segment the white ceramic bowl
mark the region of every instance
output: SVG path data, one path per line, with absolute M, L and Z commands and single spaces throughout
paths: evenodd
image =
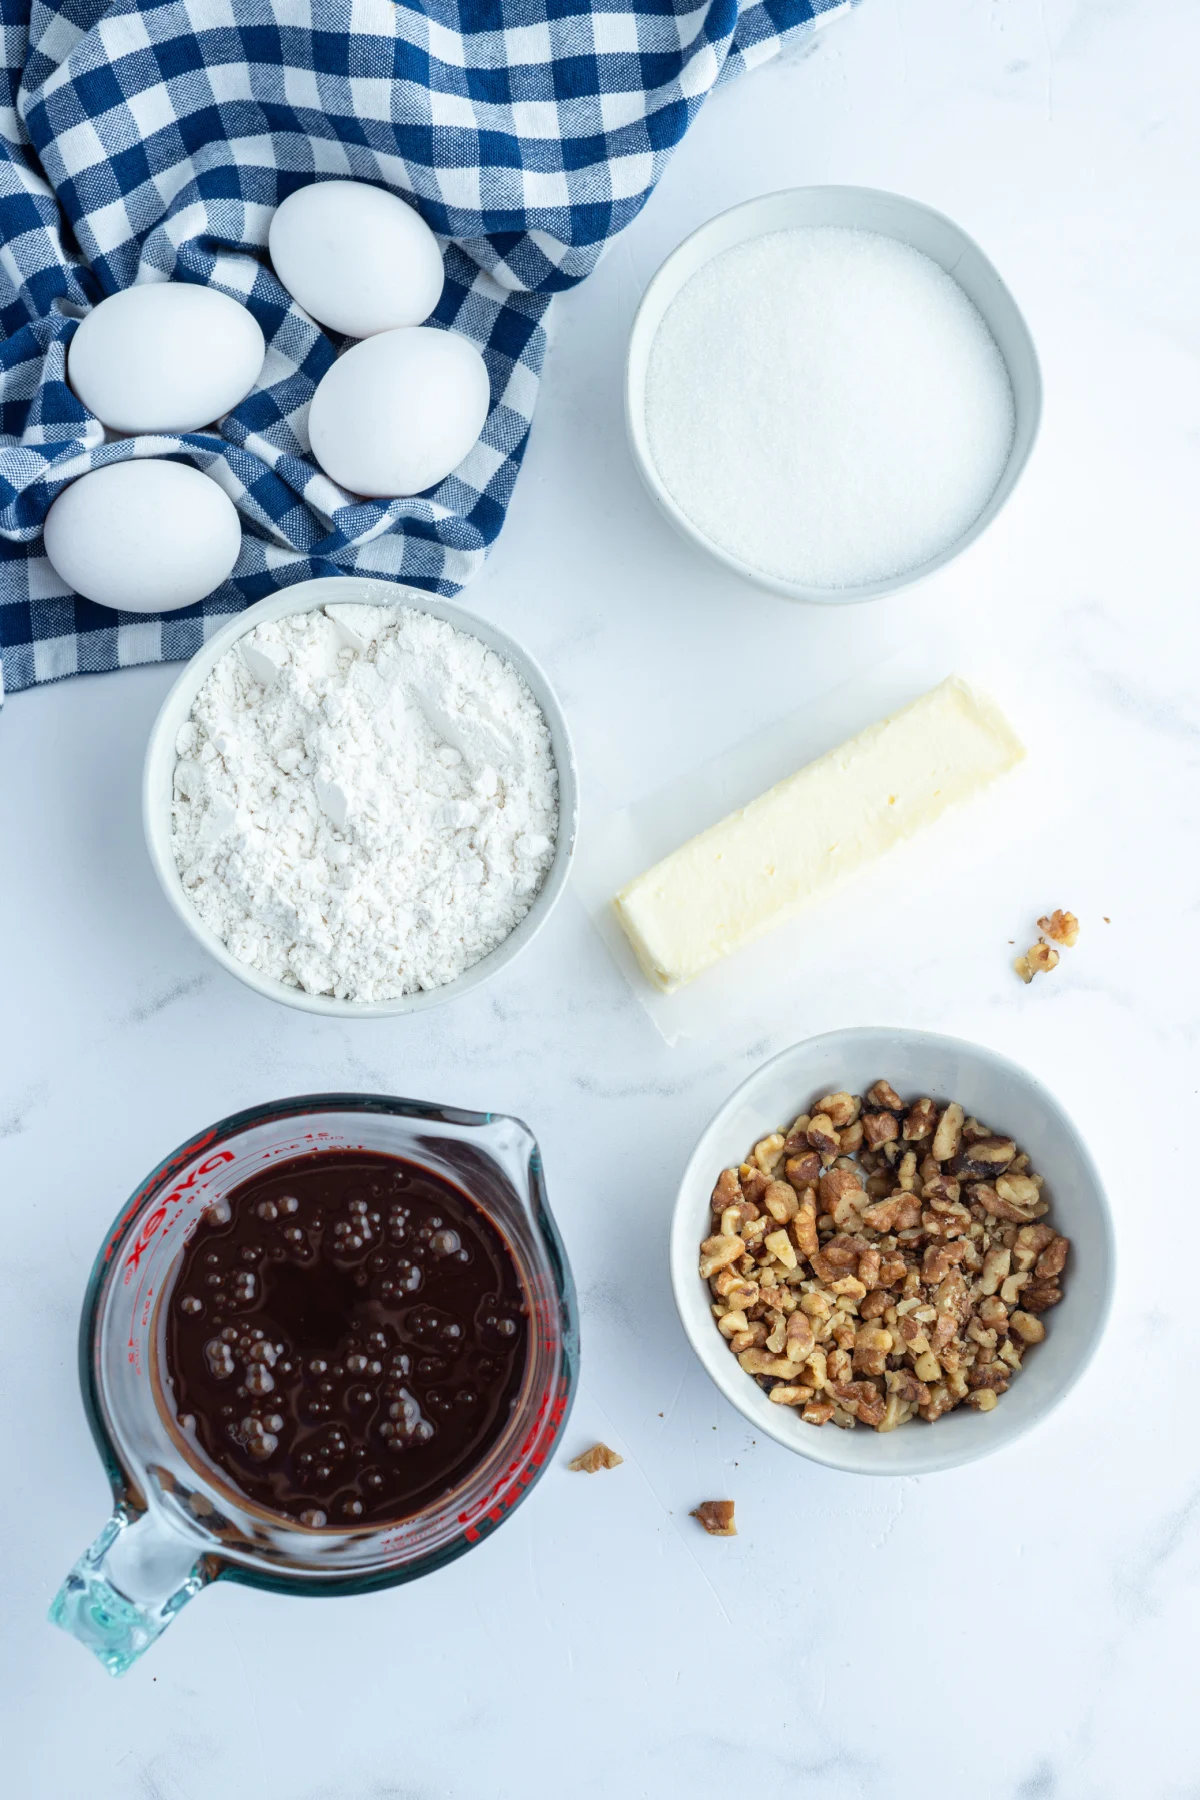
M 549 681 L 537 663 L 508 634 L 449 600 L 389 582 L 350 577 L 331 577 L 289 586 L 229 619 L 190 660 L 171 689 L 152 728 L 143 773 L 143 825 L 150 858 L 166 897 L 188 930 L 222 967 L 260 994 L 305 1011 L 340 1018 L 373 1018 L 415 1012 L 449 1001 L 482 985 L 520 954 L 545 923 L 564 889 L 574 852 L 578 814 L 577 780 L 573 751 L 565 718 Z M 384 1001 L 356 1002 L 306 992 L 270 978 L 236 959 L 200 918 L 184 891 L 171 846 L 171 811 L 177 732 L 189 715 L 197 693 L 218 661 L 238 640 L 263 622 L 345 601 L 417 608 L 478 639 L 514 665 L 536 699 L 549 729 L 559 783 L 559 827 L 554 861 L 527 915 L 499 946 L 453 981 L 441 987 Z
M 701 1138 L 684 1174 L 674 1212 L 669 1255 L 677 1309 L 690 1343 L 717 1387 L 757 1430 L 813 1461 L 852 1473 L 894 1476 L 922 1475 L 953 1468 L 1002 1448 L 1045 1419 L 1078 1380 L 1096 1349 L 1108 1315 L 1114 1276 L 1113 1228 L 1108 1204 L 1092 1157 L 1068 1117 L 1043 1085 L 1008 1059 L 979 1045 L 926 1032 L 888 1028 L 836 1031 L 793 1046 L 760 1068 L 727 1100 Z M 786 1125 L 822 1094 L 840 1090 L 862 1093 L 882 1076 L 906 1098 L 956 1099 L 995 1131 L 1014 1137 L 1045 1181 L 1051 1220 L 1072 1241 L 1060 1303 L 1044 1316 L 1047 1332 L 990 1415 L 963 1406 L 931 1425 L 917 1419 L 885 1435 L 860 1426 L 853 1430 L 806 1425 L 792 1409 L 775 1405 L 732 1356 L 711 1315 L 709 1289 L 697 1273 L 699 1244 L 709 1233 L 711 1191 L 721 1170 L 744 1159 L 755 1140 Z
M 919 202 L 883 191 L 846 186 L 816 186 L 781 191 L 751 199 L 711 219 L 684 240 L 660 267 L 644 293 L 632 326 L 626 363 L 625 400 L 627 430 L 635 464 L 651 497 L 675 528 L 695 545 L 756 585 L 798 600 L 834 606 L 871 599 L 911 586 L 951 561 L 980 535 L 1007 501 L 1030 455 L 1040 422 L 1042 391 L 1038 361 L 1030 332 L 1010 292 L 980 248 L 950 219 Z M 967 294 L 991 330 L 1007 367 L 1015 404 L 1015 433 L 1008 461 L 990 500 L 969 528 L 936 556 L 896 576 L 854 586 L 818 589 L 765 573 L 712 541 L 680 508 L 660 478 L 651 453 L 645 417 L 645 388 L 652 343 L 667 309 L 688 280 L 713 257 L 734 246 L 771 232 L 814 226 L 838 226 L 875 232 L 914 247 L 945 269 Z

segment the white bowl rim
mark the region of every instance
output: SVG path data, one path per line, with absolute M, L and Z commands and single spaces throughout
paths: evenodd
M 347 575 L 317 578 L 281 587 L 228 619 L 185 664 L 163 701 L 150 732 L 142 773 L 143 831 L 150 860 L 166 898 L 189 932 L 225 970 L 261 995 L 306 1012 L 344 1020 L 395 1016 L 426 1010 L 479 987 L 512 961 L 539 933 L 562 894 L 574 856 L 578 827 L 578 784 L 574 752 L 567 721 L 553 687 L 537 660 L 503 629 L 446 597 L 376 577 Z M 494 950 L 443 987 L 380 1001 L 354 1002 L 290 987 L 240 962 L 198 915 L 184 893 L 172 852 L 169 813 L 164 824 L 157 780 L 161 759 L 175 756 L 172 718 L 185 694 L 188 710 L 204 680 L 228 649 L 262 622 L 348 600 L 422 610 L 481 640 L 511 662 L 534 695 L 549 728 L 558 776 L 559 828 L 552 865 L 526 916 Z
M 1025 470 L 1039 435 L 1043 405 L 1043 387 L 1037 349 L 1023 314 L 1006 283 L 979 244 L 954 219 L 923 202 L 891 191 L 848 184 L 805 184 L 752 196 L 706 219 L 675 246 L 655 271 L 637 306 L 629 333 L 623 385 L 626 433 L 635 467 L 652 501 L 676 530 L 697 548 L 759 588 L 804 603 L 826 606 L 859 604 L 905 590 L 927 580 L 970 547 L 1005 509 Z M 1015 444 L 991 498 L 966 530 L 936 555 L 896 576 L 837 589 L 812 587 L 763 571 L 710 539 L 677 504 L 659 475 L 649 448 L 642 391 L 635 393 L 634 356 L 651 329 L 647 321 L 662 288 L 671 284 L 674 268 L 708 235 L 721 236 L 721 226 L 738 215 L 780 208 L 802 196 L 835 196 L 845 200 L 881 201 L 943 225 L 960 240 L 962 253 L 975 252 L 996 282 L 997 290 L 1011 307 L 1014 322 L 1025 340 L 1030 362 L 1031 385 L 1027 402 L 1028 440 L 1019 456 Z M 787 226 L 777 222 L 736 241 L 744 242 Z M 1016 385 L 1008 358 L 999 346 L 1016 402 Z
M 719 1392 L 748 1422 L 792 1452 L 829 1469 L 852 1476 L 897 1478 L 941 1473 L 993 1455 L 1045 1423 L 1079 1381 L 1094 1358 L 1110 1317 L 1115 1283 L 1116 1243 L 1111 1205 L 1094 1160 L 1077 1128 L 1051 1090 L 1038 1078 L 1006 1055 L 970 1040 L 916 1028 L 867 1026 L 836 1029 L 789 1045 L 753 1070 L 728 1096 L 706 1125 L 684 1169 L 673 1208 L 669 1245 L 671 1282 L 677 1314 L 690 1346 Z M 938 1453 L 936 1441 L 931 1446 L 936 1456 L 913 1456 L 905 1463 L 873 1468 L 849 1467 L 838 1457 L 837 1444 L 846 1434 L 810 1428 L 801 1432 L 787 1407 L 778 1425 L 749 1411 L 746 1382 L 760 1392 L 732 1358 L 705 1305 L 702 1316 L 697 1305 L 697 1240 L 694 1214 L 688 1210 L 697 1176 L 709 1163 L 708 1141 L 768 1072 L 799 1051 L 828 1050 L 831 1060 L 848 1047 L 882 1038 L 978 1056 L 1035 1094 L 1059 1128 L 1087 1181 L 1095 1201 L 1097 1222 L 1105 1252 L 1106 1278 L 1087 1341 L 1072 1371 L 1062 1380 L 1034 1419 L 1030 1418 L 1002 1438 L 981 1432 L 976 1443 Z M 930 1441 L 922 1431 L 917 1443 Z

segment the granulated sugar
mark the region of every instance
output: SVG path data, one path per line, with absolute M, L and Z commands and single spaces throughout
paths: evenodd
M 715 256 L 686 283 L 664 316 L 651 348 L 646 387 L 646 420 L 653 461 L 665 486 L 688 517 L 713 542 L 765 573 L 814 587 L 839 588 L 891 577 L 918 566 L 954 542 L 983 511 L 1006 465 L 1014 432 L 1013 396 L 1003 359 L 980 314 L 956 282 L 924 254 L 882 235 L 834 226 L 771 233 Z

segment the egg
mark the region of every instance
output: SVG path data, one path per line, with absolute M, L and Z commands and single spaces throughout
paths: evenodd
M 197 602 L 227 578 L 240 554 L 241 534 L 237 510 L 216 482 L 191 466 L 162 459 L 140 459 L 108 465 L 88 472 L 64 489 L 51 505 L 44 524 L 45 551 L 53 569 L 77 592 L 96 603 L 130 612 L 171 611 Z
M 477 440 L 489 412 L 490 388 L 486 366 L 478 350 L 460 334 L 427 327 L 408 327 L 373 336 L 347 350 L 324 375 L 310 404 L 309 427 L 312 451 L 323 470 L 341 486 L 364 497 L 387 498 L 417 494 L 436 484 L 457 467 Z
M 212 424 L 244 399 L 257 382 L 265 356 L 264 335 L 252 314 L 237 301 L 211 288 L 188 283 L 159 282 L 136 285 L 107 297 L 82 320 L 69 345 L 67 381 L 81 402 L 110 430 L 129 433 L 190 432 Z
M 363 338 L 399 327 L 420 324 L 431 315 L 442 292 L 444 277 L 441 253 L 433 233 L 414 209 L 384 188 L 351 180 L 319 181 L 294 191 L 275 211 L 269 229 L 269 252 L 277 275 L 291 296 L 320 324 L 349 337 Z

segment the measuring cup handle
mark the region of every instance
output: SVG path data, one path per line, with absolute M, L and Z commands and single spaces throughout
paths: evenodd
M 99 1536 L 71 1569 L 50 1607 L 48 1618 L 91 1650 L 112 1676 L 123 1674 L 158 1637 L 186 1602 L 212 1579 L 213 1572 L 203 1552 L 179 1534 L 164 1527 L 149 1513 L 138 1513 L 122 1503 Z

